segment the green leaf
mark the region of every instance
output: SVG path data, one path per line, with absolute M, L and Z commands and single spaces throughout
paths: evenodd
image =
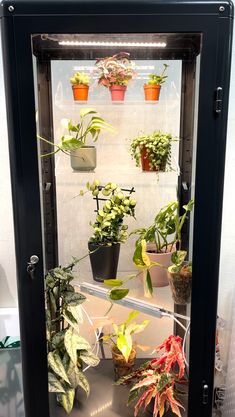
M 80 329 L 79 330 L 79 326 L 76 320 L 71 313 L 67 310 L 66 309 L 63 313 L 63 316 L 67 323 L 79 333 Z
M 98 365 L 100 361 L 100 359 L 90 351 L 82 351 L 79 356 L 86 364 L 93 367 Z
M 138 398 L 139 390 L 137 389 L 134 390 L 129 392 L 128 400 L 127 404 L 128 406 L 134 401 Z
M 80 117 L 83 118 L 87 115 L 91 114 L 95 114 L 97 113 L 95 109 L 93 108 L 83 108 L 85 109 L 81 109 L 80 112 Z
M 75 320 L 79 323 L 83 323 L 83 316 L 82 311 L 80 305 L 72 306 L 74 305 L 69 305 L 67 308 L 67 309 L 73 316 Z
M 80 386 L 85 392 L 87 396 L 89 396 L 90 390 L 89 382 L 88 381 L 86 377 L 83 372 L 78 369 L 77 370 L 78 376 L 77 383 L 78 381 L 78 386 Z
M 143 279 L 144 293 L 145 297 L 150 298 L 152 297 L 153 289 L 152 285 L 151 278 L 149 271 L 146 267 L 144 270 L 143 268 Z
M 65 330 L 63 330 L 59 332 L 54 335 L 52 339 L 52 343 L 55 348 L 59 348 L 64 342 L 64 340 Z
M 61 139 L 61 141 L 58 146 L 63 150 L 66 151 L 72 151 L 81 148 L 84 144 L 83 142 L 71 136 L 63 136 Z
M 54 295 L 52 291 L 49 291 L 50 305 L 52 315 L 54 313 L 56 313 L 57 309 L 55 296 Z
M 71 413 L 71 412 L 73 408 L 75 395 L 75 390 L 74 388 L 71 388 L 67 389 L 65 394 L 62 394 L 64 393 L 58 395 L 58 399 L 61 404 L 65 410 L 68 414 Z
M 146 283 L 150 294 L 152 295 L 153 291 L 152 281 L 151 280 L 151 276 L 149 270 L 147 270 L 146 279 Z
M 60 382 L 53 373 L 49 372 L 48 374 L 49 392 L 57 392 L 64 393 L 65 391 L 61 383 Z
M 139 315 L 139 311 L 133 310 L 129 315 L 126 321 L 125 322 L 126 326 L 127 325 L 135 318 Z
M 187 255 L 187 251 L 177 251 L 172 254 L 171 259 L 172 263 L 178 266 L 180 266 L 184 261 Z
M 64 340 L 66 350 L 74 364 L 76 365 L 77 363 L 77 350 L 90 350 L 91 348 L 89 343 L 82 337 L 76 332 L 76 330 L 71 327 L 66 331 L 66 332 Z
M 108 286 L 121 286 L 123 283 L 123 281 L 119 279 L 106 279 L 105 281 L 104 279 L 104 284 Z
M 67 281 L 71 280 L 71 277 L 73 280 L 73 276 L 72 274 L 65 271 L 63 269 L 58 267 L 59 268 L 55 268 L 51 271 L 51 275 L 54 277 L 55 277 L 60 280 L 67 280 Z
M 146 252 L 146 242 L 144 239 L 140 241 L 136 246 L 133 258 L 133 261 L 136 267 L 142 269 L 146 267 L 146 266 L 150 266 L 151 263 L 149 258 Z
M 83 303 L 86 299 L 86 297 L 80 293 L 66 292 L 64 294 L 64 299 L 67 304 L 71 306 L 76 306 Z
M 157 391 L 160 392 L 166 385 L 171 384 L 172 381 L 171 380 L 170 376 L 165 373 L 166 374 L 162 374 L 159 381 L 157 385 Z
M 121 333 L 119 333 L 117 340 L 117 346 L 119 350 L 120 350 L 126 361 L 127 363 L 132 349 L 132 340 L 131 336 L 126 336 Z
M 122 289 L 114 289 L 110 291 L 109 296 L 110 299 L 115 301 L 120 300 L 126 297 L 129 292 L 129 289 L 124 288 Z
M 58 354 L 54 351 L 55 352 L 49 352 L 48 355 L 48 363 L 52 370 L 65 381 L 70 385 L 70 382 L 67 375 L 62 362 Z

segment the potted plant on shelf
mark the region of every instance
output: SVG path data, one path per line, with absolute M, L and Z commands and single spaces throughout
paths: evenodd
M 132 321 L 139 315 L 139 311 L 132 311 L 125 322 L 119 325 L 112 323 L 113 327 L 113 332 L 109 335 L 102 336 L 102 340 L 110 343 L 111 347 L 113 362 L 114 366 L 115 378 L 118 379 L 129 374 L 133 369 L 135 363 L 136 355 L 136 349 L 139 345 L 133 343 L 133 335 L 142 332 L 150 322 L 148 320 L 144 320 L 142 323 L 138 324 Z
M 155 131 L 151 134 L 147 135 L 141 135 L 131 140 L 130 151 L 132 158 L 134 158 L 137 166 L 142 166 L 142 170 L 147 172 L 152 171 L 172 171 L 173 169 L 171 163 L 171 150 L 172 142 L 177 141 L 170 133 L 164 133 L 160 131 Z
M 175 201 L 171 202 L 161 209 L 154 219 L 154 223 L 148 228 L 143 228 L 135 230 L 131 234 L 136 234 L 140 236 L 137 241 L 133 259 L 135 266 L 143 270 L 143 276 L 145 292 L 146 297 L 152 295 L 152 287 L 160 287 L 169 285 L 167 274 L 167 269 L 171 264 L 173 255 L 176 253 L 176 249 L 181 247 L 181 235 L 182 229 L 188 214 L 193 209 L 194 201 L 190 200 L 187 204 L 182 207 L 182 215 L 179 214 L 179 201 Z
M 38 135 L 38 139 L 43 140 L 57 149 L 52 152 L 40 156 L 44 157 L 58 153 L 60 151 L 70 156 L 71 162 L 71 166 L 74 170 L 83 172 L 84 171 L 93 171 L 96 166 L 96 149 L 94 146 L 86 145 L 89 137 L 95 142 L 97 141 L 101 132 L 104 131 L 114 132 L 113 127 L 100 117 L 95 109 L 91 108 L 84 108 L 80 110 L 80 121 L 76 124 L 73 123 L 71 119 L 62 119 L 61 122 L 62 126 L 68 131 L 68 135 L 63 135 L 59 144 L 57 145 Z
M 87 182 L 87 192 L 90 192 L 96 201 L 97 211 L 95 222 L 91 225 L 93 229 L 93 234 L 89 240 L 88 245 L 93 276 L 94 280 L 102 282 L 106 279 L 111 279 L 116 277 L 120 248 L 120 244 L 126 242 L 128 226 L 123 223 L 125 217 L 129 216 L 134 217 L 135 211 L 136 200 L 133 199 L 132 194 L 134 192 L 134 188 L 129 190 L 120 188 L 114 183 L 109 182 L 102 187 L 97 179 L 91 184 Z M 80 195 L 84 195 L 85 191 L 81 190 Z M 100 204 L 101 200 L 103 204 L 101 209 Z
M 179 250 L 172 254 L 171 261 L 172 261 L 172 265 L 168 267 L 167 272 L 170 285 L 172 292 L 172 296 L 175 304 L 183 305 L 188 304 L 191 300 L 192 273 L 192 262 L 186 262 L 185 259 L 188 252 Z
M 93 367 L 99 364 L 99 358 L 94 354 L 90 345 L 85 338 L 80 335 L 79 330 L 79 324 L 82 320 L 81 304 L 87 299 L 82 294 L 75 292 L 74 287 L 70 284 L 74 277 L 72 271 L 74 266 L 81 260 L 74 258 L 72 263 L 66 267 L 58 267 L 49 271 L 45 278 L 46 319 L 46 326 L 48 361 L 48 365 L 49 371 L 48 375 L 49 385 L 49 392 L 56 393 L 57 402 L 64 407 L 67 413 L 71 412 L 74 403 L 76 390 L 80 387 L 89 395 L 89 383 L 83 371 L 83 363 Z
M 184 409 L 183 405 L 179 398 L 180 393 L 178 387 L 187 385 L 188 381 L 185 377 L 185 360 L 182 345 L 182 339 L 178 336 L 171 335 L 160 345 L 155 349 L 156 353 L 161 355 L 143 364 L 142 366 L 132 373 L 120 379 L 116 384 L 121 385 L 126 385 L 130 383 L 134 384 L 129 392 L 128 405 L 130 405 L 137 400 L 134 409 L 134 416 L 136 417 L 140 411 L 151 407 L 151 414 L 155 417 L 159 416 L 163 417 L 169 409 L 179 417 L 181 417 L 181 412 L 180 408 Z
M 163 65 L 164 67 L 162 72 L 160 75 L 156 74 L 149 74 L 149 81 L 144 86 L 145 101 L 158 101 L 159 99 L 160 94 L 161 86 L 166 80 L 168 76 L 164 74 L 166 73 L 166 71 L 169 66 L 170 65 L 164 64 Z
M 99 75 L 98 84 L 110 89 L 112 101 L 124 101 L 125 93 L 129 82 L 133 77 L 135 73 L 134 69 L 134 65 L 130 58 L 130 54 L 125 52 L 121 52 L 110 57 L 100 58 L 95 62 L 97 74 Z
M 90 77 L 85 73 L 80 72 L 76 72 L 70 79 L 70 82 L 72 86 L 73 95 L 75 101 L 87 101 L 88 97 L 89 85 L 90 81 Z

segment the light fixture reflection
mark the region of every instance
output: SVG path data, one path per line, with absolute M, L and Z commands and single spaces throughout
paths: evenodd
M 137 47 L 144 48 L 148 47 L 155 48 L 164 48 L 167 46 L 166 42 L 115 42 L 95 41 L 58 41 L 59 45 L 66 46 L 101 46 L 124 47 Z
M 97 408 L 97 409 L 90 413 L 90 416 L 92 417 L 98 414 L 108 408 L 112 405 L 112 401 L 108 401 L 110 402 L 105 403 L 101 406 Z

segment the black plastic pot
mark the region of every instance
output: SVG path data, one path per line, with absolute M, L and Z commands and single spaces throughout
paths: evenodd
M 115 244 L 111 246 L 103 246 L 88 242 L 89 251 L 94 253 L 90 253 L 90 259 L 93 276 L 94 281 L 102 282 L 106 279 L 115 279 L 116 277 L 119 257 L 120 247 L 120 243 Z

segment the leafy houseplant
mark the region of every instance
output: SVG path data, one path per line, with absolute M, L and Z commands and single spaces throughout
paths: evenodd
M 61 122 L 62 126 L 68 131 L 68 135 L 63 135 L 59 144 L 57 145 L 39 136 L 38 138 L 50 144 L 51 146 L 56 147 L 56 151 L 42 155 L 43 157 L 58 153 L 60 151 L 66 154 L 69 154 L 71 158 L 71 165 L 74 170 L 83 171 L 91 171 L 95 169 L 96 165 L 96 148 L 93 146 L 88 146 L 87 141 L 89 137 L 95 142 L 97 141 L 101 132 L 106 131 L 112 132 L 114 131 L 113 127 L 100 117 L 95 109 L 91 108 L 84 108 L 80 110 L 80 121 L 76 124 L 73 123 L 71 119 L 62 119 Z
M 70 413 L 73 407 L 76 391 L 79 386 L 89 395 L 89 383 L 82 369 L 84 363 L 91 366 L 96 366 L 99 362 L 99 358 L 93 354 L 91 347 L 87 341 L 79 333 L 79 324 L 82 320 L 82 314 L 80 305 L 85 301 L 85 297 L 81 293 L 76 293 L 71 283 L 74 278 L 72 271 L 73 267 L 80 261 L 75 258 L 72 263 L 66 267 L 59 267 L 49 271 L 45 278 L 46 316 L 47 344 L 49 375 L 48 373 L 49 387 L 50 392 L 56 393 L 58 402 L 63 406 L 67 413 Z
M 95 63 L 99 77 L 98 84 L 109 88 L 111 93 L 112 101 L 123 101 L 124 99 L 126 89 L 129 82 L 133 77 L 135 73 L 134 70 L 134 65 L 130 59 L 130 54 L 125 52 L 121 52 L 110 57 L 102 58 L 97 59 L 96 64 Z
M 170 285 L 172 292 L 173 299 L 175 303 L 180 305 L 189 303 L 191 299 L 192 272 L 192 262 L 184 262 L 188 252 L 179 250 L 172 254 L 171 261 L 172 261 L 172 265 L 168 267 L 168 277 Z
M 80 72 L 76 72 L 70 79 L 70 81 L 72 85 L 73 94 L 75 102 L 76 101 L 87 101 L 88 97 L 89 85 L 90 81 L 90 77 L 85 73 Z
M 89 240 L 88 246 L 90 251 L 90 257 L 93 275 L 93 278 L 97 281 L 103 282 L 104 279 L 115 278 L 116 276 L 119 254 L 120 248 L 120 244 L 125 242 L 127 238 L 127 232 L 128 226 L 123 224 L 124 218 L 128 216 L 134 217 L 135 211 L 136 200 L 133 199 L 131 194 L 135 189 L 127 190 L 122 189 L 114 183 L 109 182 L 102 187 L 97 179 L 91 184 L 87 182 L 87 190 L 96 200 L 98 211 L 96 216 L 95 223 L 91 223 L 93 230 L 93 234 Z M 81 191 L 79 195 L 84 195 L 86 191 Z M 103 205 L 101 209 L 99 205 L 101 200 Z
M 160 131 L 155 131 L 149 135 L 141 135 L 131 140 L 130 151 L 132 156 L 136 162 L 136 166 L 140 166 L 141 162 L 143 172 L 144 171 L 172 171 L 171 160 L 171 148 L 172 142 L 177 140 L 169 133 L 164 133 Z
M 132 232 L 131 234 L 137 234 L 139 237 L 136 242 L 136 246 L 133 258 L 134 264 L 139 268 L 143 270 L 143 275 L 145 291 L 145 295 L 148 296 L 152 294 L 152 286 L 164 286 L 169 284 L 166 270 L 168 266 L 170 266 L 172 257 L 176 251 L 176 247 L 181 248 L 181 232 L 188 214 L 193 209 L 194 201 L 190 200 L 187 204 L 182 207 L 182 215 L 179 214 L 180 207 L 178 201 L 171 202 L 162 208 L 156 216 L 153 223 L 150 227 L 138 229 Z M 143 241 L 144 243 L 144 249 L 143 249 Z
M 149 320 L 144 320 L 140 325 L 132 321 L 139 315 L 139 311 L 132 311 L 125 322 L 119 325 L 113 323 L 113 334 L 102 336 L 102 340 L 111 342 L 111 347 L 114 366 L 115 375 L 117 379 L 128 374 L 132 371 L 135 362 L 136 354 L 136 346 L 139 345 L 134 346 L 132 338 L 134 334 L 142 332 L 149 323 Z
M 167 75 L 165 75 L 166 71 L 169 66 L 170 65 L 164 64 L 163 63 L 164 67 L 162 72 L 160 75 L 156 74 L 149 74 L 149 81 L 144 86 L 145 100 L 148 101 L 158 101 L 159 99 L 160 94 L 161 86 L 166 81 L 167 77 Z
M 153 417 L 163 417 L 168 410 L 169 409 L 179 417 L 181 417 L 181 413 L 180 408 L 184 408 L 178 397 L 179 393 L 178 389 L 178 385 L 187 384 L 184 374 L 185 372 L 185 361 L 182 349 L 182 339 L 178 336 L 171 335 L 160 345 L 155 349 L 156 353 L 160 353 L 160 357 L 149 361 L 144 364 L 138 369 L 129 375 L 120 379 L 117 383 L 118 385 L 122 384 L 124 385 L 135 382 L 130 391 L 128 401 L 128 405 L 132 404 L 134 401 L 138 400 L 135 405 L 134 412 L 134 416 L 137 416 L 141 409 L 145 410 L 152 402 L 153 408 L 152 413 Z

